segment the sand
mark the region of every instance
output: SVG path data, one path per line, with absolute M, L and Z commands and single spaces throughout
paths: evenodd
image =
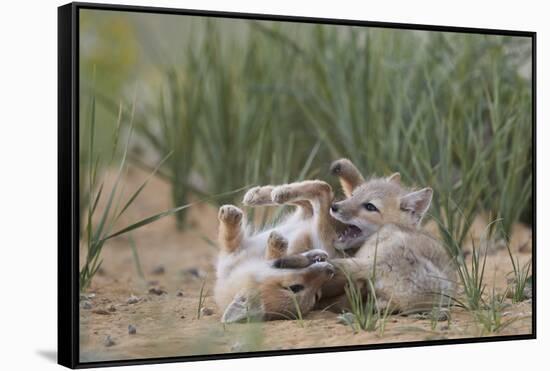
M 171 216 L 132 233 L 144 275 L 140 278 L 128 236 L 117 237 L 108 242 L 102 253 L 103 265 L 80 304 L 80 356 L 82 362 L 254 351 L 400 342 L 531 333 L 532 304 L 530 300 L 515 304 L 506 298 L 506 307 L 502 312 L 502 322 L 513 321 L 497 333 L 488 333 L 475 319 L 472 313 L 458 307 L 452 308 L 450 321 L 435 322 L 418 316 L 393 315 L 388 318 L 384 331 L 354 331 L 351 327 L 338 323 L 337 314 L 325 311 L 312 312 L 301 321 L 291 320 L 260 323 L 223 325 L 220 321 L 222 310 L 215 305 L 212 295 L 215 272 L 214 267 L 217 251 L 215 244 L 217 225 L 217 209 L 209 204 L 200 204 L 191 208 L 187 218 L 191 227 L 179 233 Z M 153 179 L 118 224 L 122 226 L 171 207 L 170 186 L 160 179 Z M 499 249 L 488 254 L 485 278 L 488 291 L 505 292 L 508 274 L 512 269 L 507 249 Z M 526 226 L 517 224 L 511 237 L 511 249 L 523 265 L 531 259 L 531 230 Z M 130 193 L 148 175 L 132 167 L 124 179 L 125 189 Z M 481 215 L 475 222 L 474 234 L 479 234 L 485 222 Z M 199 293 L 204 284 L 203 313 L 199 316 Z M 107 178 L 106 190 L 114 179 L 111 173 Z M 128 303 L 129 297 L 137 297 L 137 303 Z M 135 334 L 129 334 L 129 324 L 135 328 Z M 81 262 L 86 251 L 81 246 Z

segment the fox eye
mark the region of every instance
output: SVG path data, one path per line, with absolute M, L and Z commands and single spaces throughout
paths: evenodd
M 296 284 L 289 286 L 286 288 L 294 293 L 296 293 L 303 290 L 304 288 L 304 286 L 300 284 Z
M 378 211 L 378 210 L 375 205 L 369 202 L 370 203 L 364 203 L 363 205 L 366 210 L 373 212 Z

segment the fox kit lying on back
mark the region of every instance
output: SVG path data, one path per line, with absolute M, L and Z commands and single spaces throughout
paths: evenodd
M 335 259 L 331 261 L 340 271 L 335 278 L 324 287 L 323 292 L 324 301 L 328 302 L 340 300 L 345 303 L 343 295 L 348 275 L 352 277 L 353 281 L 363 287 L 364 294 L 369 295 L 366 280 L 374 275 L 374 288 L 379 307 L 385 308 L 391 300 L 391 310 L 403 312 L 430 310 L 434 303 L 447 303 L 454 290 L 455 273 L 449 257 L 443 246 L 433 237 L 419 229 L 422 218 L 430 206 L 433 191 L 430 187 L 419 190 L 411 190 L 401 186 L 399 173 L 387 178 L 376 178 L 366 181 L 348 160 L 340 160 L 333 165 L 333 173 L 340 176 L 347 198 L 342 201 L 333 203 L 330 209 L 330 215 L 347 226 L 346 230 L 336 239 L 335 246 L 342 250 L 358 248 L 353 258 Z
M 245 194 L 243 204 L 250 206 L 264 206 L 285 204 L 296 206 L 296 211 L 274 227 L 256 234 L 252 234 L 244 228 L 243 212 L 235 206 L 227 205 L 220 208 L 219 215 L 220 224 L 219 239 L 221 250 L 218 260 L 215 298 L 218 306 L 224 310 L 222 322 L 235 322 L 250 318 L 259 319 L 294 318 L 298 309 L 303 315 L 312 308 L 319 297 L 321 286 L 331 278 L 334 273 L 333 266 L 323 261 L 330 257 L 335 257 L 334 241 L 337 235 L 337 230 L 345 226 L 329 216 L 329 211 L 333 198 L 332 188 L 326 182 L 312 180 L 277 186 L 254 187 Z
M 298 310 L 303 314 L 312 309 L 317 300 L 322 285 L 334 275 L 334 267 L 326 261 L 328 254 L 322 250 L 311 250 L 304 253 L 287 256 L 288 241 L 279 231 L 293 237 L 301 225 L 301 218 L 295 214 L 288 225 L 282 224 L 275 229 L 267 230 L 255 235 L 249 235 L 245 229 L 242 210 L 234 206 L 226 205 L 220 208 L 218 216 L 220 222 L 219 233 L 220 251 L 217 268 L 217 278 L 214 295 L 218 307 L 224 310 L 221 322 L 236 322 L 246 320 L 296 318 Z M 285 268 L 277 263 L 285 256 Z

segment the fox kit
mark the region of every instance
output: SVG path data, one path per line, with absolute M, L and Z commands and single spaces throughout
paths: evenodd
M 293 236 L 297 225 L 291 224 L 278 226 L 281 228 L 268 230 L 255 235 L 249 235 L 244 227 L 244 215 L 240 209 L 231 205 L 225 205 L 220 208 L 218 216 L 219 220 L 219 241 L 221 249 L 218 257 L 217 276 L 214 295 L 218 307 L 224 310 L 222 322 L 229 323 L 250 320 L 266 320 L 286 318 L 296 318 L 298 310 L 303 315 L 313 308 L 318 298 L 322 285 L 332 278 L 334 271 L 333 266 L 325 261 L 329 255 L 322 250 L 312 250 L 299 254 L 287 255 L 289 242 L 280 232 Z M 300 218 L 296 217 L 290 221 L 300 225 Z
M 326 300 L 346 302 L 343 295 L 349 276 L 357 284 L 362 287 L 365 294 L 369 294 L 367 279 L 373 277 L 375 293 L 379 307 L 384 308 L 390 304 L 392 311 L 409 312 L 430 310 L 435 302 L 447 304 L 454 289 L 454 273 L 450 258 L 442 245 L 434 238 L 418 228 L 431 203 L 433 192 L 431 188 L 413 190 L 402 187 L 398 173 L 386 178 L 375 178 L 365 181 L 355 167 L 347 160 L 339 160 L 332 166 L 333 174 L 339 176 L 347 198 L 330 206 L 330 215 L 348 227 L 339 235 L 335 244 L 340 250 L 358 249 L 352 258 L 335 259 L 331 261 L 339 270 L 338 275 L 323 288 L 323 296 Z

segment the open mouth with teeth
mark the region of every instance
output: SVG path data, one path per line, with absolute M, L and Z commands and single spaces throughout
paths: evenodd
M 335 248 L 342 250 L 346 250 L 360 247 L 367 238 L 367 234 L 360 228 L 355 225 L 350 224 L 346 224 L 340 231 L 337 236 L 335 243 Z

